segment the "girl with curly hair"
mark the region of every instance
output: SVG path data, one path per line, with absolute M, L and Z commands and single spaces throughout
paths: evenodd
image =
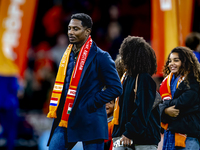
M 114 120 L 113 118 L 114 125 L 113 134 L 112 134 L 114 146 L 114 150 L 120 150 L 124 149 L 131 150 L 131 149 L 142 150 L 146 149 L 151 150 L 157 150 L 157 146 L 160 140 L 160 113 L 158 105 L 152 110 L 156 94 L 156 84 L 151 76 L 157 71 L 156 56 L 154 51 L 151 47 L 143 38 L 133 36 L 129 36 L 124 39 L 119 50 L 122 62 L 126 71 L 122 78 L 124 78 L 123 85 L 123 93 L 115 103 Z M 137 86 L 137 93 L 134 92 L 135 86 Z M 137 80 L 137 75 L 139 75 Z
M 163 103 L 160 105 L 162 126 L 165 130 L 164 133 L 164 137 L 163 150 L 177 150 L 175 149 L 182 150 L 199 150 L 200 147 L 198 139 L 200 138 L 200 65 L 197 59 L 193 53 L 189 48 L 185 47 L 175 47 L 170 53 L 168 57 L 163 71 L 165 79 L 162 82 L 160 88 L 160 93 L 163 100 Z

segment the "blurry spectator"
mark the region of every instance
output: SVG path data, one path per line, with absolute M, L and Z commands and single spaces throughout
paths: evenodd
M 109 9 L 110 20 L 113 21 L 117 21 L 119 17 L 119 10 L 117 6 L 115 5 L 111 5 L 111 7 Z
M 199 62 L 200 62 L 200 33 L 196 32 L 192 32 L 186 37 L 185 44 L 185 45 L 191 49 L 192 51 L 193 49 L 193 52 L 196 56 Z
M 121 35 L 121 27 L 119 23 L 115 21 L 116 22 L 110 22 L 108 26 L 107 36 L 106 41 L 107 39 L 106 43 L 107 41 L 107 47 L 106 51 L 108 51 L 111 56 L 113 60 L 115 60 L 118 53 L 118 51 L 123 40 L 122 36 Z
M 92 19 L 93 17 L 95 22 L 94 26 L 94 29 L 92 30 L 96 30 L 95 35 L 96 36 L 92 36 L 97 40 L 95 40 L 97 44 L 98 44 L 100 48 L 108 52 L 111 56 L 113 60 L 115 60 L 118 53 L 118 50 L 123 39 L 121 30 L 121 26 L 119 23 L 119 16 L 120 14 L 118 6 L 114 4 L 107 5 L 106 8 L 108 9 L 102 8 L 101 7 L 101 2 L 99 2 L 99 5 L 95 4 L 95 9 L 92 14 Z
M 116 58 L 117 53 L 118 55 L 118 51 L 123 40 L 123 37 L 121 33 L 121 26 L 119 22 L 119 14 L 120 16 L 119 7 L 118 9 L 117 5 L 112 4 L 108 9 L 108 16 L 105 18 L 104 19 L 108 18 L 108 20 L 105 26 L 105 31 L 107 30 L 106 34 L 104 34 L 105 40 L 103 43 L 105 45 L 102 48 L 106 51 L 108 51 L 114 61 Z
M 50 49 L 50 56 L 52 60 L 56 63 L 57 68 L 59 67 L 60 61 L 64 52 L 65 52 L 66 48 L 68 44 L 68 42 L 67 35 L 63 34 L 59 34 L 61 35 L 58 35 L 57 39 L 57 43 L 54 47 Z
M 62 29 L 62 21 L 63 17 L 62 19 L 63 10 L 61 6 L 56 6 L 56 5 L 54 6 L 50 9 L 48 10 L 44 16 L 43 20 L 43 24 L 45 28 L 46 32 L 46 34 L 48 37 L 52 37 L 59 33 Z
M 39 45 L 35 47 L 34 60 L 32 57 L 31 68 L 26 69 L 25 76 L 25 86 L 24 95 L 20 100 L 20 108 L 26 110 L 32 110 L 36 109 L 39 110 L 43 109 L 45 103 L 48 99 L 52 88 L 55 76 L 56 67 L 55 63 L 51 60 L 49 56 L 49 52 L 50 48 L 51 48 L 47 42 L 43 41 Z M 33 70 L 30 69 L 32 68 Z
M 123 75 L 125 71 L 125 69 L 122 63 L 121 56 L 118 54 L 116 59 L 115 62 L 116 67 L 118 74 L 120 78 L 120 80 Z
M 113 100 L 108 103 L 106 103 L 107 120 L 108 124 L 108 132 L 109 136 L 107 141 L 106 139 L 104 142 L 104 150 L 112 150 L 112 144 L 113 146 L 112 139 L 112 133 L 114 124 L 112 122 L 114 109 L 115 101 Z
M 113 115 L 115 104 L 115 100 L 112 101 L 108 102 L 110 103 L 106 103 L 107 120 L 108 122 L 108 135 L 109 133 L 108 137 L 109 136 L 108 140 L 103 141 L 105 142 L 104 145 L 104 150 L 112 150 L 113 143 L 112 138 L 112 133 L 114 125 L 112 121 L 113 117 Z M 122 64 L 121 57 L 118 53 L 116 60 L 115 59 L 115 64 L 118 74 L 120 78 L 121 79 L 125 71 L 124 66 Z

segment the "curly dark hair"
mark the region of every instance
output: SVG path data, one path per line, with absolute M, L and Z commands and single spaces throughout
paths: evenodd
M 193 53 L 192 50 L 186 47 L 181 46 L 177 46 L 179 47 L 174 48 L 170 53 L 168 56 L 167 60 L 164 66 L 163 73 L 165 78 L 169 73 L 170 75 L 170 70 L 168 66 L 169 64 L 169 60 L 170 54 L 174 53 L 178 53 L 179 57 L 179 58 L 181 61 L 181 66 L 178 74 L 184 76 L 185 76 L 185 77 L 187 81 L 187 75 L 190 73 L 194 73 L 194 77 L 196 78 L 199 83 L 200 83 L 200 65 L 196 57 Z
M 125 71 L 124 66 L 122 63 L 121 57 L 118 53 L 116 60 L 115 58 L 115 64 L 118 74 L 120 78 L 122 77 Z
M 151 75 L 152 75 L 157 72 L 157 67 L 156 56 L 154 51 L 148 43 L 141 37 L 131 36 L 127 36 L 123 41 L 119 50 L 119 53 L 121 57 L 125 69 L 127 69 L 127 74 L 131 75 L 129 76 L 134 76 L 139 73 L 148 73 Z

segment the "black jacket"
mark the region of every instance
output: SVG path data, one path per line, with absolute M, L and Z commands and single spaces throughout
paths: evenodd
M 160 113 L 159 108 L 158 106 L 152 110 L 153 103 L 154 103 L 156 91 L 156 85 L 150 75 L 146 73 L 143 73 L 139 75 L 138 81 L 137 96 L 135 102 L 134 101 L 134 97 L 135 95 L 133 90 L 135 86 L 135 79 L 136 77 L 127 76 L 126 80 L 124 81 L 123 88 L 123 94 L 120 96 L 119 103 L 120 110 L 119 115 L 119 125 L 115 125 L 114 127 L 112 136 L 115 137 L 121 136 L 122 134 L 128 138 L 133 140 L 135 144 L 142 145 L 156 145 L 159 143 L 160 139 Z
M 160 104 L 161 118 L 162 122 L 164 123 L 168 123 L 168 129 L 173 132 L 181 133 L 186 134 L 191 137 L 200 137 L 200 89 L 199 84 L 194 77 L 193 74 L 189 74 L 188 84 L 184 81 L 180 83 L 174 94 L 174 98 L 171 100 L 167 100 L 162 103 L 164 104 Z M 175 105 L 175 108 L 180 110 L 180 112 L 178 116 L 174 118 L 169 116 L 164 113 L 165 108 L 169 107 Z

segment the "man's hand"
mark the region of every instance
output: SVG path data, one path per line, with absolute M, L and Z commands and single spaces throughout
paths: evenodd
M 169 115 L 171 117 L 177 117 L 179 114 L 179 109 L 175 109 L 175 105 L 170 107 L 169 107 L 165 109 L 165 114 Z
M 123 135 L 122 136 L 122 137 L 120 141 L 120 145 L 123 145 L 124 147 L 129 146 L 134 142 L 132 140 L 128 138 Z

